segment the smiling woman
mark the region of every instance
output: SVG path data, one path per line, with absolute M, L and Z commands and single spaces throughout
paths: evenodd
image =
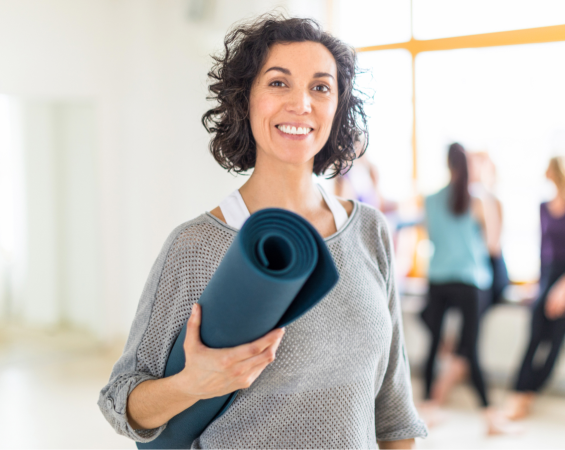
M 355 51 L 321 29 L 313 20 L 268 17 L 235 28 L 225 39 L 225 51 L 210 73 L 212 98 L 219 104 L 203 115 L 203 123 L 212 135 L 210 150 L 221 167 L 237 172 L 255 169 L 245 184 L 222 201 L 218 207 L 178 227 L 169 237 L 151 272 L 124 352 L 100 396 L 99 407 L 117 431 L 139 442 L 153 442 L 163 431 L 168 421 L 200 400 L 219 397 L 240 390 L 232 404 L 192 442 L 192 448 L 376 448 L 412 448 L 415 437 L 424 437 L 427 432 L 412 403 L 408 362 L 405 356 L 399 303 L 394 281 L 392 246 L 386 222 L 380 212 L 359 203 L 334 197 L 313 182 L 312 174 L 346 171 L 355 158 L 354 145 L 366 128 L 363 103 L 354 90 L 356 59 Z M 245 220 L 253 213 L 271 207 L 289 210 L 308 220 L 324 239 L 340 275 L 337 285 L 317 305 L 283 330 L 277 329 L 251 343 L 232 348 L 212 349 L 200 342 L 201 307 L 197 302 Z M 188 324 L 184 343 L 185 369 L 175 375 L 164 377 L 168 355 L 184 324 Z
M 333 124 L 329 130 L 315 129 L 312 124 L 293 121 L 271 125 L 299 126 L 314 129 L 318 151 L 315 158 L 313 172 L 319 175 L 331 168 L 334 174 L 346 170 L 356 156 L 353 147 L 358 134 L 367 132 L 366 116 L 364 112 L 362 94 L 354 87 L 354 79 L 357 71 L 355 50 L 328 33 L 324 33 L 314 21 L 301 19 L 286 19 L 284 27 L 276 17 L 268 16 L 253 23 L 235 27 L 225 38 L 225 53 L 214 58 L 216 63 L 208 75 L 215 82 L 210 85 L 211 99 L 217 100 L 218 105 L 204 114 L 202 121 L 207 130 L 214 134 L 210 144 L 210 150 L 222 167 L 237 172 L 243 172 L 255 167 L 257 137 L 248 118 L 254 94 L 260 96 L 263 101 L 268 94 L 271 99 L 278 98 L 279 108 L 291 95 L 294 101 L 307 101 L 302 107 L 315 109 L 315 113 L 325 113 L 318 108 L 337 108 L 332 112 Z M 293 55 L 285 62 L 284 55 Z M 330 133 L 323 139 L 324 133 Z M 283 51 L 290 46 L 291 50 Z

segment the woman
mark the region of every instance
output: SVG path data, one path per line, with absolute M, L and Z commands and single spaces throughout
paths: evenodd
M 467 360 L 472 381 L 484 411 L 489 434 L 502 432 L 505 424 L 496 412 L 489 408 L 488 395 L 478 357 L 477 346 L 480 307 L 489 295 L 489 289 L 492 283 L 492 273 L 487 245 L 490 230 L 485 217 L 484 205 L 480 199 L 471 197 L 468 187 L 469 175 L 466 153 L 459 143 L 455 143 L 450 146 L 448 154 L 448 162 L 451 178 L 450 184 L 437 193 L 426 198 L 425 204 L 427 228 L 434 250 L 429 269 L 429 300 L 423 316 L 432 333 L 432 338 L 425 370 L 426 398 L 431 401 L 434 396 L 432 392 L 435 361 L 440 340 L 444 314 L 451 307 L 457 307 L 462 313 L 463 323 L 460 338 L 460 351 Z
M 412 404 L 408 364 L 405 357 L 399 304 L 394 284 L 392 249 L 383 216 L 370 207 L 330 196 L 313 183 L 312 175 L 332 169 L 334 173 L 344 170 L 354 158 L 354 138 L 366 128 L 363 106 L 353 87 L 356 67 L 355 52 L 308 19 L 285 19 L 270 16 L 232 30 L 225 39 L 225 50 L 209 74 L 214 82 L 209 88 L 219 105 L 203 115 L 203 123 L 213 135 L 209 149 L 222 167 L 239 173 L 255 168 L 248 181 L 216 208 L 177 228 L 169 237 L 149 277 L 126 347 L 98 401 L 103 413 L 117 431 L 138 441 L 149 442 L 157 437 L 169 419 L 201 399 L 216 397 L 242 388 L 232 406 L 193 442 L 192 448 L 375 448 L 378 442 L 381 448 L 408 448 L 414 446 L 414 438 L 427 433 Z M 312 310 L 284 330 L 274 330 L 251 344 L 225 349 L 208 349 L 199 341 L 200 309 L 197 300 L 246 217 L 267 206 L 288 209 L 308 219 L 325 239 L 341 275 L 338 285 Z M 169 349 L 188 318 L 188 328 L 185 344 L 186 368 L 176 376 L 162 378 Z
M 495 194 L 496 174 L 496 167 L 488 153 L 483 151 L 468 154 L 470 161 L 470 191 L 474 197 L 478 197 L 482 200 L 485 213 L 485 221 L 489 223 L 488 227 L 490 231 L 488 236 L 487 247 L 489 252 L 493 275 L 493 281 L 488 304 L 482 305 L 481 314 L 490 306 L 502 302 L 502 296 L 504 289 L 509 285 L 509 279 L 505 261 L 502 252 L 501 238 L 503 225 L 503 216 L 502 203 Z
M 500 303 L 502 299 L 502 294 L 509 282 L 506 266 L 502 253 L 501 242 L 501 235 L 503 223 L 502 204 L 494 193 L 496 177 L 496 167 L 486 152 L 466 153 L 467 157 L 469 173 L 469 190 L 472 196 L 481 199 L 484 211 L 484 220 L 488 225 L 489 232 L 486 244 L 489 253 L 493 281 L 486 294 L 481 296 L 482 301 L 479 307 L 479 322 L 481 322 L 484 315 L 490 306 Z M 469 369 L 464 353 L 463 342 L 460 342 L 455 353 L 449 353 L 445 358 L 447 363 L 432 388 L 432 398 L 439 404 L 444 404 L 452 388 L 468 375 Z
M 516 420 L 527 416 L 537 393 L 549 378 L 559 354 L 565 335 L 565 162 L 563 157 L 555 157 L 550 160 L 545 176 L 557 187 L 555 196 L 551 201 L 540 204 L 541 240 L 541 259 L 540 296 L 533 306 L 529 344 L 522 363 L 515 386 L 516 392 L 511 401 L 508 412 L 510 418 Z M 549 344 L 549 350 L 542 364 L 534 364 L 535 355 L 542 342 Z

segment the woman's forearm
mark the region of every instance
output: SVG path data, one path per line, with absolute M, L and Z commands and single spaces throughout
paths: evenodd
M 387 441 L 378 441 L 378 445 L 379 449 L 416 449 L 415 439 L 403 439 L 405 440 Z
M 151 429 L 156 428 L 166 423 L 173 417 L 196 403 L 199 399 L 193 396 L 188 395 L 180 389 L 179 378 L 176 374 L 175 376 L 154 380 L 148 380 L 139 384 L 130 394 L 127 403 L 127 411 L 128 421 L 132 428 L 137 429 Z

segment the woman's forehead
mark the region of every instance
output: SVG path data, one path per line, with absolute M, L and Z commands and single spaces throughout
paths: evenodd
M 274 67 L 286 69 L 293 75 L 299 74 L 312 76 L 317 73 L 329 73 L 335 78 L 337 75 L 337 68 L 335 60 L 330 51 L 322 44 L 316 42 L 307 41 L 303 42 L 279 43 L 273 45 L 270 49 L 260 74 L 261 76 Z

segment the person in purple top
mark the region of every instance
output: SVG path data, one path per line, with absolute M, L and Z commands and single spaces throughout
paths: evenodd
M 540 295 L 533 306 L 530 341 L 519 372 L 515 387 L 516 392 L 511 401 L 507 414 L 509 418 L 517 420 L 527 416 L 536 394 L 549 378 L 556 361 L 565 336 L 565 159 L 561 157 L 553 157 L 550 162 L 545 176 L 554 183 L 557 189 L 555 197 L 551 201 L 540 204 L 541 236 L 541 260 Z M 534 364 L 534 357 L 540 345 L 545 342 L 549 345 L 549 351 L 543 364 Z

